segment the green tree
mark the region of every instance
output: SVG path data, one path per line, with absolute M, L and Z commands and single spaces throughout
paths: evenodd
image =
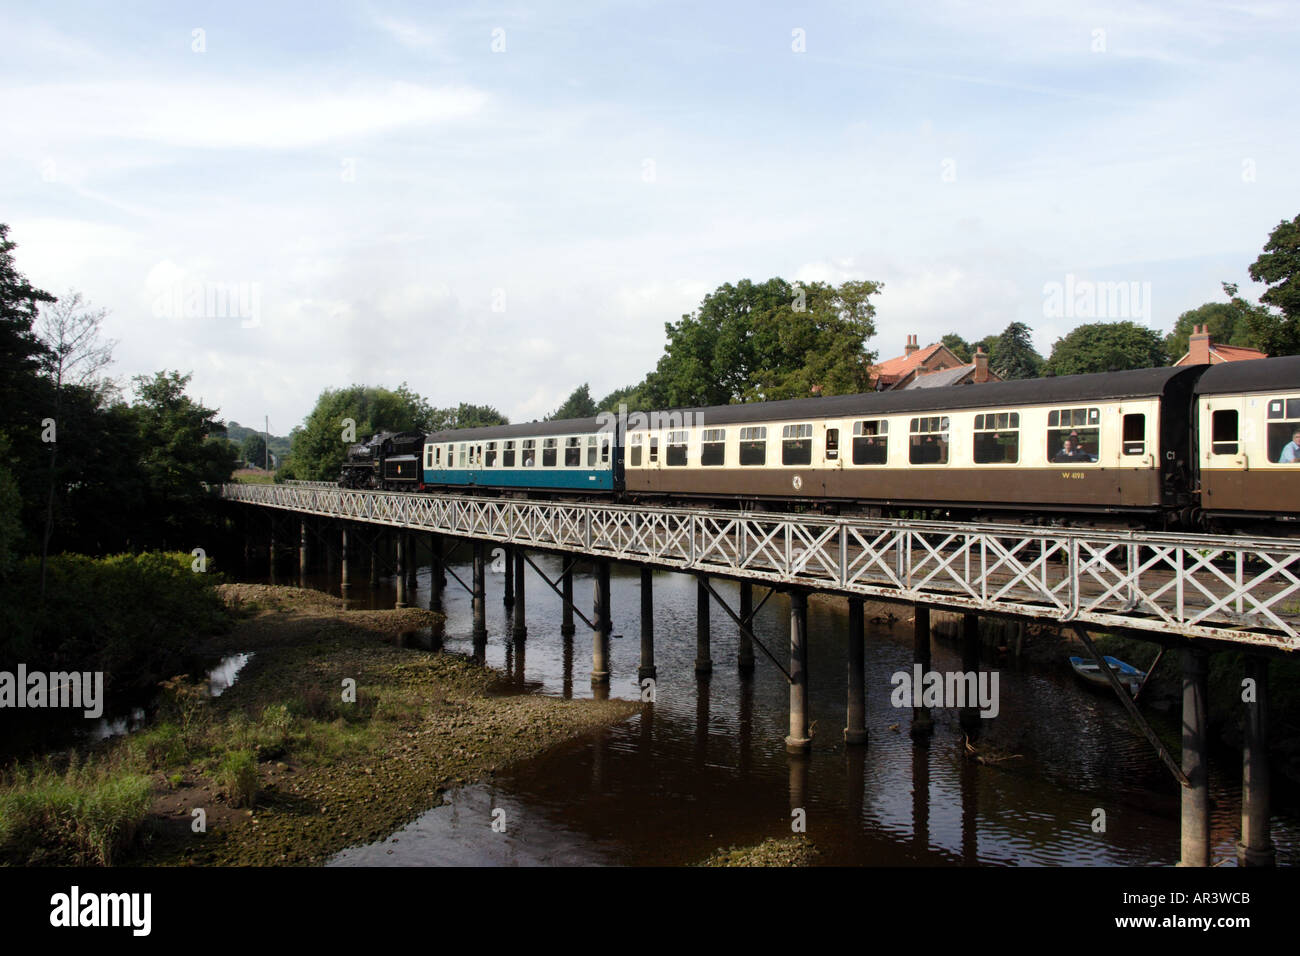
M 863 391 L 869 387 L 869 370 L 876 356 L 864 347 L 875 331 L 873 295 L 883 287 L 877 282 L 853 281 L 834 287 L 821 283 L 793 285 L 775 277 L 759 285 L 747 280 L 722 286 L 705 297 L 697 311 L 665 326 L 668 338 L 664 354 L 639 391 L 655 407 L 728 404 L 734 402 Z
M 1269 284 L 1269 289 L 1259 297 L 1262 303 L 1276 308 L 1293 324 L 1300 320 L 1300 214 L 1290 222 L 1284 220 L 1272 231 L 1262 253 L 1248 269 L 1252 280 Z
M 175 533 L 187 527 L 187 519 L 200 510 L 208 497 L 205 485 L 228 482 L 236 463 L 215 412 L 190 399 L 184 392 L 191 376 L 164 370 L 152 376 L 134 376 L 136 398 L 133 406 L 139 425 L 142 453 L 139 463 L 149 509 L 159 520 L 154 523 L 152 545 L 181 544 Z
M 624 405 L 629 412 L 636 411 L 651 411 L 652 407 L 650 400 L 646 394 L 644 381 L 635 385 L 625 386 L 610 393 L 597 403 L 598 414 L 601 410 L 617 414 L 620 404 Z
M 33 414 L 38 372 L 47 351 L 33 330 L 41 303 L 54 303 L 55 296 L 34 287 L 16 268 L 13 255 L 16 244 L 8 238 L 9 225 L 0 222 L 0 430 L 6 430 L 13 441 L 37 441 L 40 427 L 39 417 Z
M 1237 295 L 1237 286 L 1226 282 L 1222 284 L 1229 301 L 1208 303 L 1183 313 L 1176 319 L 1172 329 L 1165 339 L 1164 348 L 1171 360 L 1176 360 L 1188 353 L 1190 337 L 1194 328 L 1201 325 L 1208 327 L 1212 341 L 1221 344 L 1261 349 L 1252 331 L 1252 326 L 1270 314 L 1267 308 L 1249 303 Z
M 998 337 L 990 351 L 990 368 L 1004 380 L 1036 378 L 1041 374 L 1044 362 L 1040 354 L 1034 349 L 1030 336 L 1032 329 L 1020 322 L 1012 322 Z
M 941 342 L 946 347 L 964 363 L 971 363 L 974 352 L 971 345 L 960 335 L 956 333 L 949 333 L 942 337 Z
M 578 419 L 594 417 L 600 411 L 590 394 L 589 383 L 585 383 L 575 389 L 565 401 L 546 420 L 557 420 Z
M 1091 323 L 1080 325 L 1055 343 L 1044 371 L 1053 375 L 1070 375 L 1158 367 L 1168 364 L 1169 358 L 1160 334 L 1156 331 L 1131 321 Z
M 245 437 L 239 447 L 239 454 L 242 460 L 254 467 L 260 468 L 264 467 L 267 460 L 267 446 L 263 435 L 252 433 Z
M 349 445 L 382 431 L 436 431 L 443 427 L 448 410 L 433 410 L 425 399 L 413 392 L 404 383 L 397 390 L 357 385 L 342 389 L 327 389 L 321 393 L 314 408 L 302 425 L 291 432 L 293 470 L 297 477 L 308 480 L 333 480 L 338 477 Z
M 456 408 L 435 409 L 435 426 L 427 430 L 436 431 L 483 427 L 509 424 L 509 420 L 494 407 L 487 405 L 478 405 L 461 402 Z

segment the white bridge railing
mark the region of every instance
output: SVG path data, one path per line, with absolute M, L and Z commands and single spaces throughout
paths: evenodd
M 319 516 L 570 552 L 826 591 L 1081 624 L 1104 629 L 1126 628 L 1300 650 L 1300 541 L 1135 532 L 1109 532 L 1016 526 L 737 512 L 631 505 L 597 504 L 346 490 L 322 482 L 276 485 L 226 484 L 220 492 L 227 500 Z

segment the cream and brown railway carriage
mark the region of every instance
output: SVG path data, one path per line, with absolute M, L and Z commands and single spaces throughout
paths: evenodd
M 1154 514 L 1189 507 L 1190 499 L 1192 387 L 1205 367 L 1197 366 L 679 410 L 642 422 L 630 420 L 625 438 L 625 489 L 633 497 L 695 498 L 723 502 L 831 502 L 841 506 L 942 508 L 963 513 L 1030 511 L 1050 517 L 1055 511 Z
M 1217 365 L 1205 371 L 1196 384 L 1196 420 L 1201 507 L 1210 516 L 1245 516 L 1294 520 L 1300 517 L 1300 355 Z

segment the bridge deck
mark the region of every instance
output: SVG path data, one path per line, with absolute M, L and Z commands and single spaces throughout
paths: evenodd
M 658 507 L 344 490 L 325 482 L 279 485 L 227 484 L 220 493 L 227 500 L 323 517 L 516 544 L 823 591 L 1080 624 L 1101 629 L 1132 629 L 1300 651 L 1300 541 L 1136 532 L 1110 532 L 1001 525 L 738 512 Z

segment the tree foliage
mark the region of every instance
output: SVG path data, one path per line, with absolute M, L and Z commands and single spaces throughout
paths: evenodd
M 1163 344 L 1170 360 L 1176 361 L 1188 352 L 1190 337 L 1195 327 L 1203 325 L 1208 327 L 1212 341 L 1221 344 L 1261 349 L 1254 331 L 1267 321 L 1268 309 L 1248 302 L 1237 295 L 1237 287 L 1229 283 L 1222 283 L 1229 302 L 1211 302 L 1180 314 Z
M 1259 297 L 1262 303 L 1277 308 L 1293 327 L 1300 318 L 1300 214 L 1291 221 L 1284 220 L 1272 231 L 1262 253 L 1248 269 L 1252 280 L 1269 284 L 1269 289 Z
M 875 333 L 874 305 L 869 298 L 883 287 L 875 281 L 850 281 L 835 287 L 819 282 L 794 286 L 778 277 L 759 284 L 746 280 L 722 286 L 705 297 L 697 311 L 665 325 L 668 339 L 664 354 L 641 388 L 644 398 L 657 407 L 711 405 L 857 392 L 869 389 L 869 370 L 876 356 L 864 346 Z
M 1157 331 L 1130 321 L 1090 323 L 1078 326 L 1065 336 L 1057 340 L 1045 368 L 1046 373 L 1054 375 L 1071 375 L 1165 366 L 1169 359 L 1161 336 Z
M 547 416 L 547 420 L 555 420 L 578 419 L 594 417 L 600 411 L 590 394 L 589 383 L 585 383 L 575 389 L 566 400 L 551 415 Z
M 963 363 L 971 363 L 974 353 L 973 347 L 960 335 L 956 333 L 944 334 L 941 340 L 942 344 L 947 348 Z
M 1023 323 L 1017 321 L 1010 324 L 994 341 L 990 350 L 990 368 L 1004 380 L 1026 379 L 1038 377 L 1042 371 L 1044 362 L 1041 356 L 1034 348 L 1030 337 L 1031 329 Z

